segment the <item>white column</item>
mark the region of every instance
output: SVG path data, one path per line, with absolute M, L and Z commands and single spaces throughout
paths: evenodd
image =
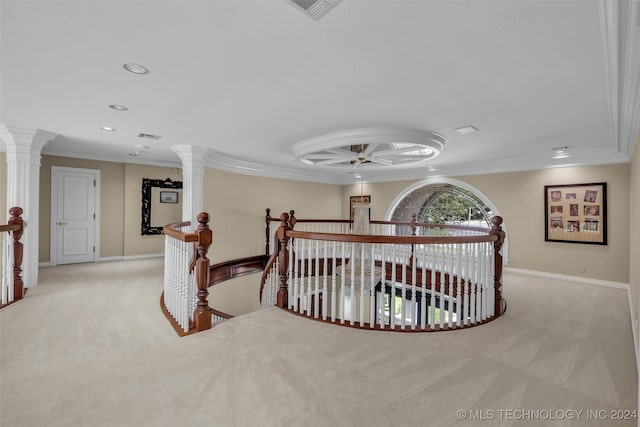
M 208 150 L 207 148 L 189 145 L 175 145 L 170 147 L 172 151 L 176 153 L 182 162 L 183 178 L 183 182 L 182 221 L 191 221 L 192 227 L 197 226 L 197 215 L 203 211 L 204 175 L 204 158 Z
M 7 174 L 7 207 L 20 206 L 24 211 L 23 217 L 25 224 L 25 228 L 23 236 L 24 251 L 23 260 L 23 279 L 25 287 L 36 287 L 38 280 L 39 232 L 39 194 L 41 150 L 46 143 L 56 137 L 56 134 L 40 130 L 26 130 L 14 128 L 10 128 L 0 123 L 0 138 L 4 141 L 6 148 Z

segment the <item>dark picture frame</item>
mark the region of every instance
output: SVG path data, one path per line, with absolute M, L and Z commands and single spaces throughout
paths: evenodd
M 607 226 L 607 182 L 602 182 L 594 183 L 555 185 L 544 186 L 545 222 L 545 241 L 604 245 L 608 245 Z
M 141 203 L 142 201 L 141 213 L 142 217 L 141 226 L 141 235 L 159 235 L 163 234 L 163 227 L 155 227 L 151 226 L 151 209 L 152 199 L 151 195 L 153 187 L 168 189 L 182 189 L 184 184 L 180 181 L 173 181 L 169 178 L 162 180 L 151 179 L 143 178 L 142 183 L 142 196 Z
M 371 201 L 371 196 L 369 195 L 364 195 L 362 196 L 350 196 L 350 220 L 353 221 L 354 219 L 354 204 L 358 202 L 370 203 Z M 371 209 L 369 209 L 369 220 L 371 217 Z

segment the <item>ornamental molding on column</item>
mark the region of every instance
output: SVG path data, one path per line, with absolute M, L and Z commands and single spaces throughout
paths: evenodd
M 39 129 L 32 130 L 10 127 L 4 124 L 0 124 L 0 139 L 4 141 L 7 158 L 7 162 L 11 161 L 28 163 L 40 165 L 41 152 L 46 143 L 58 136 L 57 134 Z
M 31 130 L 9 127 L 0 123 L 0 138 L 5 143 L 7 170 L 7 207 L 19 206 L 24 210 L 23 217 L 25 224 L 23 239 L 24 243 L 23 276 L 25 287 L 32 287 L 38 284 L 39 228 L 40 162 L 42 149 L 48 141 L 53 139 L 58 135 L 40 129 Z
M 203 211 L 204 183 L 204 164 L 203 160 L 207 154 L 208 148 L 190 145 L 174 145 L 169 148 L 177 154 L 182 163 L 183 187 L 183 192 L 182 213 L 184 221 L 190 221 L 192 225 L 197 223 L 196 219 L 198 214 Z

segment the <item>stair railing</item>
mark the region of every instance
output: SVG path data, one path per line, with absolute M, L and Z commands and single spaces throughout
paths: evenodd
M 162 299 L 162 306 L 175 322 L 174 327 L 181 335 L 202 331 L 212 327 L 212 314 L 216 320 L 219 316 L 209 307 L 207 299 L 210 274 L 210 262 L 206 255 L 212 243 L 212 232 L 208 225 L 210 218 L 209 213 L 201 212 L 197 218 L 198 224 L 197 228 L 193 233 L 189 233 L 190 222 L 185 222 L 170 224 L 163 227 L 163 231 L 165 235 L 165 252 L 164 291 Z
M 464 328 L 488 322 L 498 317 L 504 312 L 506 305 L 502 297 L 502 248 L 505 238 L 501 217 L 493 216 L 491 228 L 455 226 L 419 223 L 413 218 L 409 223 L 372 221 L 372 234 L 363 235 L 344 232 L 346 220 L 297 220 L 292 211 L 280 216 L 280 225 L 274 233 L 266 232 L 273 237 L 272 253 L 262 278 L 261 289 L 262 307 L 277 306 L 300 315 L 329 322 L 369 329 L 412 331 L 432 331 Z
M 7 225 L 0 225 L 0 231 L 2 235 L 1 285 L 1 292 L 0 307 L 3 307 L 15 301 L 23 298 L 25 292 L 22 277 L 22 273 L 23 245 L 21 241 L 24 230 L 24 222 L 22 218 L 23 209 L 19 207 L 13 207 L 9 210 L 10 216 Z

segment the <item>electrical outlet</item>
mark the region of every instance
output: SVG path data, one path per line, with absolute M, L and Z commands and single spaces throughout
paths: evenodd
M 581 273 L 585 273 L 586 269 L 587 268 L 583 265 L 580 265 L 579 268 L 579 272 Z

